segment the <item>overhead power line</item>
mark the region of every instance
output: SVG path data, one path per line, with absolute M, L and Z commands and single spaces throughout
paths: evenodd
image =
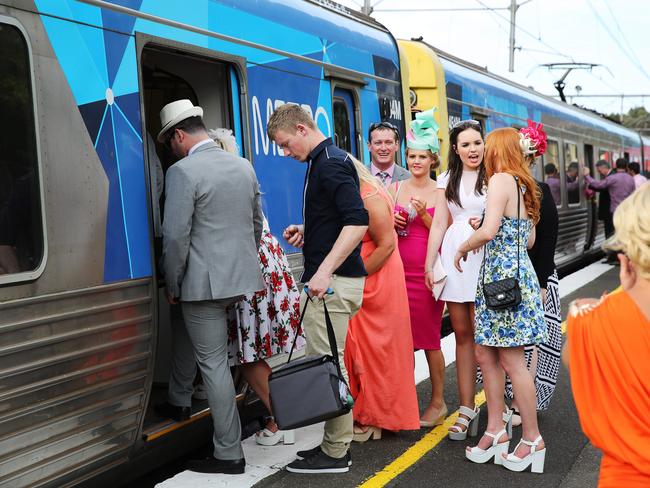
M 634 54 L 634 58 L 631 56 L 632 50 L 627 48 L 621 44 L 621 40 L 611 31 L 609 26 L 595 8 L 590 0 L 588 0 L 587 3 L 594 14 L 595 17 L 604 28 L 610 37 L 616 44 L 621 51 L 634 66 L 650 81 L 650 75 L 645 70 Z M 625 38 L 621 30 L 622 37 Z

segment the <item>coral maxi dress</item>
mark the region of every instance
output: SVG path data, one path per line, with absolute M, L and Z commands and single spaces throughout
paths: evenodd
M 364 425 L 370 425 L 393 431 L 419 429 L 419 414 L 414 376 L 414 361 L 408 300 L 402 263 L 397 246 L 380 270 L 366 278 L 361 309 L 350 321 L 345 349 L 345 363 L 349 376 L 350 387 L 355 400 L 353 414 L 355 422 Z M 377 247 L 367 232 L 362 241 L 361 255 L 364 262 Z M 362 184 L 361 196 L 365 199 L 378 191 Z M 389 196 L 381 192 L 384 199 L 392 216 L 392 204 Z M 393 230 L 395 242 L 398 237 Z

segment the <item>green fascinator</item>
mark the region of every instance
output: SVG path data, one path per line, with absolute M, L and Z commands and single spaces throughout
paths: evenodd
M 439 125 L 434 118 L 435 107 L 433 108 L 416 114 L 416 119 L 410 122 L 410 127 L 406 135 L 407 147 L 416 150 L 429 150 L 433 153 L 438 153 L 440 149 L 438 134 Z

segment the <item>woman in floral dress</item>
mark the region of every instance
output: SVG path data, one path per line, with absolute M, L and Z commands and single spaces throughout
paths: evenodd
M 520 146 L 520 136 L 514 128 L 503 128 L 491 132 L 486 139 L 485 165 L 488 182 L 486 213 L 483 225 L 460 246 L 454 260 L 457 270 L 462 271 L 462 262 L 472 250 L 485 246 L 485 259 L 479 275 L 475 308 L 475 330 L 476 356 L 482 370 L 488 407 L 488 426 L 477 446 L 467 448 L 465 456 L 473 462 L 484 463 L 494 458 L 494 462 L 514 471 L 524 471 L 529 465 L 534 472 L 542 472 L 546 450 L 537 422 L 535 385 L 524 360 L 524 346 L 546 342 L 548 337 L 538 280 L 527 252 L 535 240 L 535 226 L 540 216 L 540 199 L 536 183 L 531 175 Z M 505 377 L 504 370 L 511 380 L 522 419 L 522 439 L 513 452 L 508 454 L 509 440 L 503 419 Z M 485 300 L 483 284 L 516 277 L 521 293 L 521 302 L 509 308 L 497 310 L 488 307 Z
M 274 355 L 289 352 L 299 323 L 299 292 L 286 257 L 279 243 L 270 232 L 267 220 L 264 218 L 263 231 L 258 251 L 260 266 L 266 287 L 258 292 L 246 295 L 228 309 L 228 350 L 230 365 L 239 365 L 244 378 L 271 413 L 268 380 L 271 369 L 265 360 Z M 256 442 L 263 445 L 274 445 L 280 442 L 287 444 L 293 443 L 293 431 L 280 431 L 271 416 L 267 422 L 265 428 L 256 435 Z M 235 139 L 230 131 L 225 129 L 218 129 L 208 133 L 224 150 L 238 154 L 238 149 Z M 302 348 L 305 343 L 302 331 L 296 342 L 296 349 Z

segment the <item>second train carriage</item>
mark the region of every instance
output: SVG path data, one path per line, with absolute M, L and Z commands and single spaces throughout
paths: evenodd
M 116 473 L 129 461 L 132 472 L 188 446 L 182 441 L 202 430 L 206 440 L 210 423 L 203 421 L 180 425 L 158 424 L 147 406 L 163 399 L 169 363 L 169 330 L 178 313 L 166 305 L 156 271 L 160 234 L 156 226 L 161 182 L 155 171 L 172 163 L 169 154 L 153 140 L 159 128 L 158 112 L 166 102 L 185 97 L 204 108 L 207 127 L 230 127 L 238 139 L 244 156 L 253 162 L 261 183 L 265 210 L 274 234 L 301 218 L 301 190 L 306 166 L 282 156 L 266 134 L 266 122 L 275 108 L 282 103 L 298 103 L 311 112 L 319 127 L 341 146 L 364 158 L 363 132 L 374 120 L 387 119 L 403 128 L 403 108 L 397 43 L 386 29 L 329 3 L 303 0 L 241 2 L 233 0 L 193 0 L 182 3 L 156 0 L 0 0 L 0 61 L 3 89 L 0 93 L 0 274 L 0 487 L 69 486 L 84 481 L 95 487 L 97 476 L 108 470 Z M 290 256 L 296 268 L 300 261 L 297 253 Z
M 548 150 L 533 169 L 536 179 L 544 180 L 543 166 L 551 162 L 558 170 L 561 190 L 557 202 L 560 224 L 556 254 L 556 263 L 561 270 L 579 260 L 588 252 L 599 252 L 604 236 L 602 223 L 597 220 L 597 197 L 587 197 L 582 172 L 584 167 L 589 167 L 593 176 L 595 171 L 595 161 L 605 159 L 612 163 L 621 156 L 631 161 L 642 161 L 641 139 L 637 133 L 591 113 L 555 100 L 490 73 L 486 70 L 442 52 L 417 39 L 398 42 L 407 59 L 412 108 L 415 112 L 436 106 L 442 142 L 442 158 L 445 163 L 448 149 L 448 128 L 456 122 L 470 118 L 480 121 L 486 132 L 501 127 L 525 127 L 528 119 L 543 123 L 548 136 Z

